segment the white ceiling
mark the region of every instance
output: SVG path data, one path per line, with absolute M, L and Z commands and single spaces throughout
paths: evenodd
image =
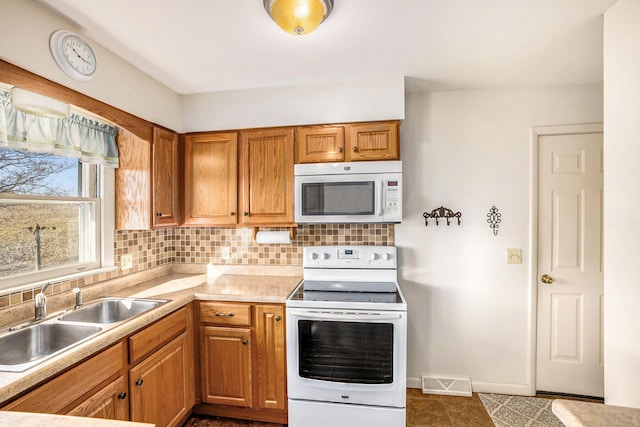
M 336 82 L 384 76 L 406 76 L 407 90 L 442 90 L 518 86 L 579 84 L 602 81 L 602 15 L 616 0 L 335 0 L 334 13 L 314 32 L 305 36 L 292 36 L 280 30 L 264 11 L 262 0 L 39 0 L 73 22 L 88 36 L 178 93 L 184 94 L 261 87 Z

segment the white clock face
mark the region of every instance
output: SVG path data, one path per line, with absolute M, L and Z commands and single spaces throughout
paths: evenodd
M 53 33 L 50 40 L 50 48 L 55 61 L 62 70 L 74 79 L 81 80 L 87 80 L 92 77 L 96 70 L 97 66 L 96 56 L 91 48 L 86 42 L 76 35 L 64 30 L 60 30 Z

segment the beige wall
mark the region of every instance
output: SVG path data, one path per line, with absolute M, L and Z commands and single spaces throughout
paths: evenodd
M 640 408 L 640 340 L 637 335 L 640 328 L 640 277 L 636 255 L 640 253 L 640 168 L 637 164 L 640 160 L 640 24 L 640 0 L 620 0 L 605 14 L 604 35 L 604 250 L 605 313 L 604 329 L 605 349 L 605 400 L 608 404 Z
M 531 390 L 531 346 L 532 332 L 530 328 L 531 270 L 531 220 L 530 168 L 531 162 L 531 127 L 537 126 L 602 122 L 602 85 L 588 85 L 439 92 L 407 95 L 407 116 L 401 128 L 404 171 L 404 220 L 395 230 L 401 268 L 401 286 L 408 300 L 409 320 L 408 353 L 408 381 L 418 387 L 420 375 L 471 377 L 474 391 L 526 394 Z M 422 214 L 442 206 L 461 212 L 462 225 L 425 226 Z M 498 236 L 494 236 L 487 222 L 487 213 L 494 204 L 502 215 Z M 506 248 L 522 248 L 523 264 L 506 264 Z
M 0 27 L 0 58 L 6 61 L 46 78 L 154 123 L 160 124 L 177 131 L 180 126 L 180 100 L 178 95 L 95 42 L 90 42 L 97 55 L 98 68 L 93 78 L 86 82 L 79 82 L 67 76 L 56 66 L 49 49 L 49 36 L 58 29 L 67 29 L 81 34 L 80 30 L 70 23 L 55 15 L 33 0 L 0 0 L 0 16 L 2 20 Z

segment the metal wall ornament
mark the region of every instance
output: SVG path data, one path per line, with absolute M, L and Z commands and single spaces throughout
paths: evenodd
M 434 218 L 436 221 L 436 225 L 439 225 L 439 219 L 443 218 L 447 220 L 446 221 L 447 226 L 449 226 L 451 218 L 456 218 L 459 226 L 461 223 L 461 212 L 453 212 L 451 209 L 440 206 L 442 207 L 435 209 L 429 213 L 424 211 L 423 216 L 425 219 L 425 226 L 428 226 L 428 222 L 429 218 Z
M 489 226 L 493 231 L 494 236 L 497 236 L 498 234 L 499 223 L 501 223 L 501 213 L 499 213 L 497 208 L 494 206 L 492 206 L 487 215 L 488 218 L 487 221 L 489 224 Z

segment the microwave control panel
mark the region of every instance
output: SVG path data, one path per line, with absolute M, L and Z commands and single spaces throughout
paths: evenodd
M 399 179 L 386 179 L 383 181 L 384 203 L 384 214 L 385 218 L 392 219 L 398 216 L 401 216 L 402 200 L 401 187 Z M 402 219 L 401 218 L 397 218 L 398 222 Z

